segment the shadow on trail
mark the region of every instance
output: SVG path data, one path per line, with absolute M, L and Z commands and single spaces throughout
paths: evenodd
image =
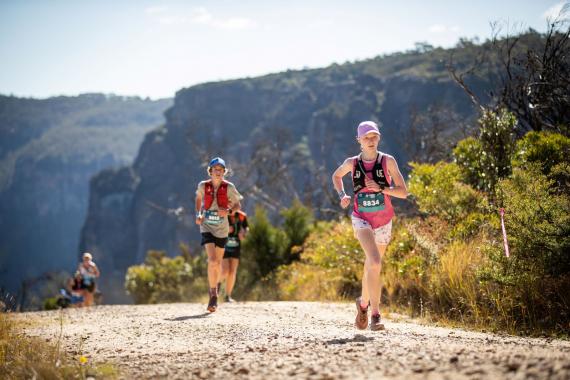
M 205 312 L 205 313 L 194 315 L 177 317 L 175 318 L 167 318 L 164 320 L 171 321 L 182 321 L 190 319 L 199 319 L 207 317 L 212 314 L 209 312 Z
M 323 342 L 326 344 L 344 344 L 358 342 L 367 342 L 372 341 L 375 339 L 372 337 L 367 337 L 363 335 L 359 334 L 357 334 L 352 338 L 344 338 L 334 339 L 327 341 Z

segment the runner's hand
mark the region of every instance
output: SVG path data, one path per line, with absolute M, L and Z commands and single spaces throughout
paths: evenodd
M 373 180 L 366 177 L 365 180 L 365 185 L 367 189 L 376 192 L 382 192 L 380 185 L 379 185 Z
M 349 205 L 351 201 L 351 197 L 347 195 L 346 195 L 340 200 L 340 204 L 342 208 L 347 208 Z
M 201 225 L 204 219 L 204 217 L 202 214 L 201 216 L 196 218 L 196 223 L 197 225 Z

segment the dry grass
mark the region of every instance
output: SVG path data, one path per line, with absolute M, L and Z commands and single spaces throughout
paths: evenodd
M 80 350 L 78 356 L 70 356 L 61 351 L 61 337 L 63 333 L 63 313 L 60 322 L 61 327 L 60 336 L 55 346 L 37 338 L 27 336 L 21 332 L 24 324 L 17 321 L 8 313 L 0 313 L 0 379 L 84 379 L 88 377 L 103 378 L 117 378 L 118 372 L 113 365 L 94 365 L 90 363 L 88 355 L 82 352 L 82 345 L 79 341 Z

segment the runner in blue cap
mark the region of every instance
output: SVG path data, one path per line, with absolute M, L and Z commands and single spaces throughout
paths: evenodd
M 200 182 L 196 191 L 195 207 L 196 211 L 196 222 L 200 227 L 202 238 L 201 244 L 205 248 L 208 259 L 208 268 L 209 300 L 207 308 L 208 312 L 215 312 L 218 305 L 218 292 L 217 285 L 221 278 L 221 267 L 225 246 L 228 239 L 229 229 L 228 216 L 241 208 L 240 201 L 242 197 L 232 183 L 225 180 L 224 177 L 227 173 L 226 163 L 222 158 L 216 157 L 209 162 L 207 170 L 210 179 Z

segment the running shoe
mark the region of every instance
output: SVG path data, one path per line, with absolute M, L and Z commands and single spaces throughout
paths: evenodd
M 374 331 L 383 330 L 385 329 L 384 325 L 385 324 L 381 323 L 381 318 L 379 314 L 377 315 L 372 315 L 370 323 L 370 330 Z
M 224 299 L 224 301 L 228 303 L 232 303 L 236 302 L 236 300 L 227 295 L 226 295 Z
M 217 308 L 217 296 L 214 295 L 210 297 L 207 309 L 207 311 L 211 312 L 215 312 Z
M 367 307 L 363 309 L 360 304 L 360 297 L 356 299 L 356 301 L 357 315 L 355 321 L 355 325 L 357 329 L 363 330 L 367 328 L 368 324 L 368 305 Z

